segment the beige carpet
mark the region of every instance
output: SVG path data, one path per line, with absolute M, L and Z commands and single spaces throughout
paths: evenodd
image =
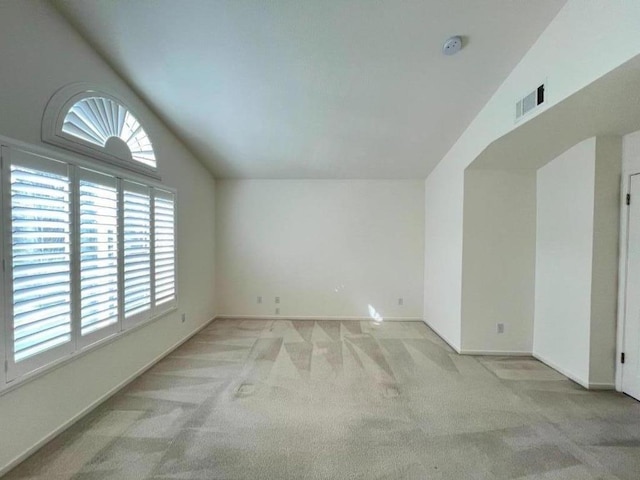
M 7 475 L 6 479 L 33 478 L 53 480 L 154 479 L 543 479 L 547 480 L 640 479 L 640 403 L 614 392 L 588 392 L 532 358 L 458 356 L 422 323 L 388 322 L 378 326 L 370 322 L 218 320 L 106 403 Z

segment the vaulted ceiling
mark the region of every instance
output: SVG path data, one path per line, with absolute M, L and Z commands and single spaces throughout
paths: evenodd
M 563 5 L 563 0 L 90 0 L 56 0 L 56 6 L 82 34 L 140 94 L 185 144 L 220 178 L 424 178 L 442 158 Z M 466 47 L 454 57 L 441 55 L 442 42 L 451 35 L 464 35 Z

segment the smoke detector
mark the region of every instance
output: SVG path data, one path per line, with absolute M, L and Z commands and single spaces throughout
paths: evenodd
M 453 55 L 458 52 L 462 49 L 462 38 L 459 36 L 454 36 L 447 39 L 444 43 L 442 48 L 443 54 L 448 56 Z

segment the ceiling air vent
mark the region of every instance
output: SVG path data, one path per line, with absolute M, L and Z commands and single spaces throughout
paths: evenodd
M 527 95 L 516 103 L 516 121 L 520 120 L 523 116 L 527 114 L 533 110 L 538 106 L 544 102 L 545 98 L 545 86 L 546 85 L 542 84 L 535 90 Z

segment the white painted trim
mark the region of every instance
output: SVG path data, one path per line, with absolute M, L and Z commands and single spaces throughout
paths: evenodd
M 90 156 L 84 156 L 78 153 L 48 144 L 36 144 L 27 142 L 2 135 L 0 135 L 0 143 L 11 148 L 25 151 L 35 155 L 42 156 L 78 166 L 99 171 L 103 173 L 130 180 L 146 184 L 153 187 L 158 187 L 162 189 L 175 191 L 176 190 L 164 184 L 158 179 L 124 168 L 120 168 L 99 160 Z
M 624 163 L 624 144 L 623 146 L 623 162 L 621 180 L 620 223 L 619 248 L 618 290 L 617 326 L 616 337 L 616 348 L 615 389 L 621 392 L 622 388 L 623 370 L 624 366 L 620 361 L 624 346 L 624 340 L 626 305 L 627 263 L 628 247 L 629 208 L 626 204 L 626 195 L 630 192 L 632 175 L 640 174 L 640 165 L 628 165 Z
M 577 383 L 586 389 L 590 389 L 590 385 L 589 382 L 561 367 L 549 360 L 534 352 L 532 356 L 536 359 L 557 371 L 566 377 L 573 381 Z M 596 385 L 602 385 L 600 384 L 593 384 Z
M 10 200 L 10 189 L 5 188 L 5 177 L 10 176 L 9 161 L 10 149 L 0 143 L 0 187 L 0 226 L 0 261 L 6 262 L 4 247 L 7 242 L 7 226 L 11 225 L 11 218 L 4 207 Z M 0 385 L 7 384 L 8 357 L 7 353 L 11 345 L 9 338 L 12 332 L 9 327 L 9 322 L 4 320 L 0 322 L 0 366 Z M 9 277 L 10 273 L 4 263 L 0 269 L 0 283 L 5 288 L 0 288 L 0 317 L 9 318 L 11 314 L 5 302 L 11 293 Z
M 220 314 L 215 317 L 221 319 L 229 319 L 268 320 L 303 320 L 314 321 L 321 320 L 344 321 L 375 321 L 370 317 L 366 316 L 362 317 L 354 316 L 302 316 L 280 315 L 234 315 Z M 411 322 L 421 322 L 424 320 L 419 317 L 384 317 L 383 322 L 389 321 L 394 322 L 400 321 Z
M 494 356 L 508 356 L 529 357 L 533 356 L 531 351 L 511 351 L 489 350 L 479 350 L 461 349 L 459 353 L 462 355 L 471 355 Z
M 615 386 L 616 390 L 622 391 L 622 373 L 623 368 L 619 361 L 624 345 L 624 330 L 625 324 L 626 280 L 627 247 L 628 225 L 628 209 L 626 203 L 626 195 L 630 189 L 630 173 L 624 171 L 625 166 L 623 162 L 623 172 L 621 176 L 620 228 L 619 241 L 618 293 L 617 319 L 616 338 L 616 355 Z
M 461 351 L 460 347 L 450 340 L 439 331 L 425 319 L 421 320 L 435 333 L 457 353 L 460 355 Z
M 24 452 L 16 457 L 3 467 L 0 467 L 0 477 L 6 474 L 15 467 L 49 442 L 62 433 L 95 409 L 101 404 L 117 393 L 164 358 L 201 331 L 217 318 L 215 317 L 202 325 L 169 348 L 126 379 L 108 391 L 70 419 L 48 434 L 35 444 Z

